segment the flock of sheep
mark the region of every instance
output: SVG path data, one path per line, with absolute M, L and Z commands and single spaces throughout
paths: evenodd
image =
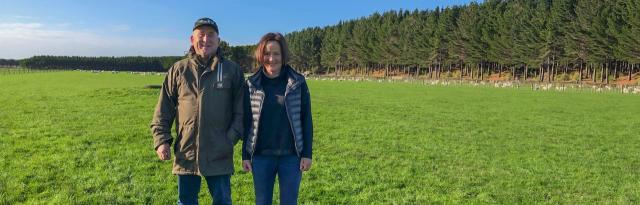
M 525 82 L 513 81 L 479 81 L 457 80 L 446 80 L 412 79 L 398 80 L 382 79 L 360 78 L 346 78 L 332 77 L 328 78 L 324 77 L 313 77 L 309 79 L 325 81 L 354 81 L 358 82 L 362 81 L 383 83 L 384 82 L 395 82 L 416 83 L 424 85 L 437 86 L 462 85 L 477 86 L 492 86 L 498 88 L 520 88 L 529 87 L 533 90 L 538 91 L 556 91 L 561 92 L 569 90 L 574 90 L 596 92 L 618 92 L 626 94 L 640 94 L 640 85 L 616 85 L 612 84 L 606 85 L 596 84 L 598 85 L 590 84 L 560 83 Z

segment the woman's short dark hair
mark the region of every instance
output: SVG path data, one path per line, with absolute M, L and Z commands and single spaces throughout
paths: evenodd
M 284 36 L 278 32 L 272 33 L 273 32 L 263 35 L 258 44 L 254 54 L 256 59 L 260 66 L 264 64 L 264 59 L 263 57 L 266 46 L 269 41 L 273 41 L 277 42 L 280 46 L 281 50 L 282 61 L 282 65 L 284 65 L 288 64 L 289 56 L 289 51 L 287 43 Z

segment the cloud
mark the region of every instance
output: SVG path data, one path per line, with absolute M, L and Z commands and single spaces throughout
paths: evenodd
M 42 28 L 43 26 L 42 24 L 38 23 L 0 23 L 0 29 L 5 29 L 19 31 L 25 30 Z
M 189 45 L 189 41 L 182 39 L 177 39 L 146 37 L 122 37 L 112 36 L 102 33 L 98 33 L 87 30 L 75 30 L 70 28 L 69 24 L 60 24 L 56 26 L 49 26 L 39 23 L 0 23 L 0 58 L 9 58 L 16 59 L 27 58 L 36 55 L 58 55 L 81 56 L 149 56 L 182 55 Z M 125 25 L 119 25 L 111 28 L 113 30 L 125 31 L 130 28 Z
M 34 19 L 35 19 L 35 17 L 22 15 L 12 15 L 14 16 L 10 16 L 7 18 L 13 20 L 18 21 L 30 21 Z
M 131 28 L 127 25 L 114 25 L 112 27 L 111 25 L 111 29 L 114 31 L 119 32 L 129 31 L 130 29 Z

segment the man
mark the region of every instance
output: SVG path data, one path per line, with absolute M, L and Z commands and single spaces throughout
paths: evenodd
M 243 74 L 239 66 L 235 63 L 223 58 L 218 48 L 220 40 L 217 24 L 209 18 L 201 18 L 195 22 L 191 38 L 191 47 L 187 57 L 175 63 L 167 72 L 151 124 L 151 129 L 153 136 L 156 153 L 161 160 L 167 160 L 171 158 L 170 147 L 172 143 L 175 155 L 172 173 L 177 175 L 179 197 L 178 204 L 197 204 L 201 183 L 201 177 L 205 177 L 214 204 L 231 204 L 230 176 L 233 172 L 233 148 L 242 135 L 242 129 L 244 82 Z M 171 124 L 175 121 L 177 136 L 174 140 L 171 134 Z

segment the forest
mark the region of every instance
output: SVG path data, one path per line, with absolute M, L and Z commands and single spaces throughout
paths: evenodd
M 368 76 L 411 75 L 427 75 L 432 78 L 439 78 L 443 72 L 452 77 L 483 79 L 493 74 L 505 78 L 526 80 L 532 78 L 543 81 L 581 81 L 587 78 L 594 82 L 605 82 L 624 75 L 630 80 L 640 61 L 640 0 L 615 0 L 609 1 L 589 0 L 489 0 L 484 2 L 433 10 L 391 11 L 355 20 L 341 22 L 334 26 L 309 28 L 287 34 L 292 54 L 291 64 L 300 69 L 313 72 Z

